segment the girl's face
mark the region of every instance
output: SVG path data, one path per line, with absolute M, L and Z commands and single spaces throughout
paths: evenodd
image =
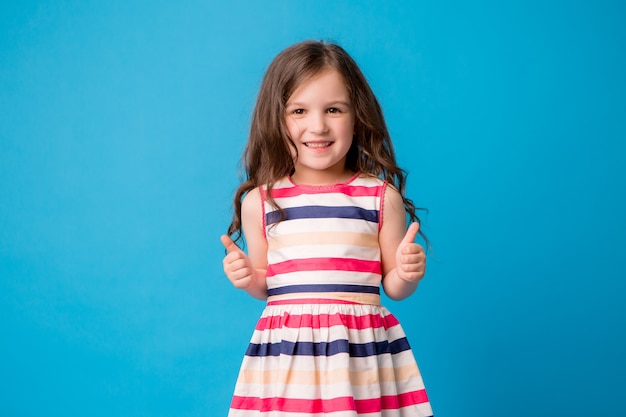
M 287 100 L 285 121 L 288 132 L 295 145 L 297 156 L 295 163 L 295 171 L 292 177 L 296 183 L 315 184 L 330 184 L 347 181 L 353 174 L 346 169 L 345 164 L 347 154 L 353 139 L 355 120 L 354 110 L 342 75 L 333 69 L 329 69 L 302 83 Z

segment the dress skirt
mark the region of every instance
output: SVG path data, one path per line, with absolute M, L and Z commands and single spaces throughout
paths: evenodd
M 385 307 L 378 305 L 346 303 L 294 303 L 294 304 L 267 305 L 256 327 L 242 363 L 228 417 L 301 417 L 314 416 L 351 417 L 357 416 L 380 417 L 425 417 L 433 414 L 417 364 L 404 332 L 398 321 Z

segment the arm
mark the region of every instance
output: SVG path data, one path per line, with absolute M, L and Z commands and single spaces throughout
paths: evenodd
M 267 298 L 266 272 L 267 268 L 267 242 L 265 238 L 262 218 L 260 189 L 255 188 L 244 197 L 242 204 L 242 226 L 248 249 L 247 255 L 226 235 L 221 236 L 221 240 L 228 252 L 223 261 L 224 272 L 236 288 L 246 290 L 251 296 L 263 300 Z
M 379 236 L 379 242 L 381 249 L 381 258 L 383 278 L 383 288 L 385 292 L 391 299 L 400 300 L 408 297 L 414 292 L 425 273 L 426 257 L 422 246 L 413 242 L 419 230 L 419 223 L 412 223 L 407 231 L 406 226 L 406 213 L 401 196 L 397 190 L 392 187 L 388 186 L 385 191 L 383 207 L 383 221 Z

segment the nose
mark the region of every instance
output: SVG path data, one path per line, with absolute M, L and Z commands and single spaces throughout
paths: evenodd
M 316 134 L 324 134 L 328 132 L 328 127 L 326 119 L 326 113 L 316 112 L 310 115 L 309 126 L 309 132 Z

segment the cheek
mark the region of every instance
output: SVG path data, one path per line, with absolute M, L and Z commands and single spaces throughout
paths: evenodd
M 355 128 L 355 122 L 352 120 L 348 122 L 343 126 L 343 132 L 345 136 L 350 136 L 350 137 L 354 136 Z
M 287 129 L 288 135 L 293 139 L 299 138 L 301 130 L 297 122 L 297 121 L 294 120 L 290 118 L 286 118 L 285 123 Z

